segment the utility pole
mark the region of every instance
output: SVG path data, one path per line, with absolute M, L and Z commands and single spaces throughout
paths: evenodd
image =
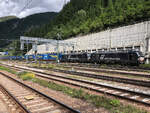
M 26 60 L 27 64 L 28 62 L 29 57 L 28 59 L 29 55 L 27 54 Z M 27 42 L 27 52 L 28 54 L 29 45 L 28 44 L 28 40 Z
M 56 60 L 58 64 L 59 62 L 59 41 L 61 38 L 60 34 L 58 32 L 57 37 L 57 55 Z
M 34 43 L 32 43 L 32 48 L 34 52 L 35 59 L 35 63 L 37 63 L 37 46 L 38 42 L 37 41 Z
M 109 29 L 109 44 L 110 42 L 109 46 L 111 52 L 112 43 L 111 38 L 111 29 Z

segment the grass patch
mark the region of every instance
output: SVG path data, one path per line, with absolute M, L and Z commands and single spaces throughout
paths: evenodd
M 50 69 L 55 69 L 56 67 L 56 66 L 51 64 L 47 64 L 47 68 Z
M 54 90 L 63 92 L 63 93 L 68 95 L 74 98 L 78 98 L 84 100 L 93 104 L 97 107 L 103 107 L 108 110 L 111 112 L 109 113 L 149 113 L 143 110 L 140 110 L 134 107 L 129 105 L 127 106 L 124 105 L 120 103 L 120 101 L 116 99 L 109 99 L 106 97 L 102 96 L 92 95 L 86 92 L 81 89 L 77 90 L 79 89 L 74 89 L 66 86 L 57 84 L 53 82 L 42 80 L 41 79 L 35 78 L 33 81 L 33 82 L 45 87 L 47 87 Z
M 0 70 L 3 70 L 9 72 L 13 74 L 17 74 L 17 72 L 6 67 L 0 65 Z
M 101 68 L 102 67 L 106 68 L 108 66 L 105 64 L 101 64 L 99 67 Z
M 56 68 L 56 66 L 52 64 L 39 64 L 41 65 L 37 64 L 32 64 L 32 67 L 37 68 L 43 68 L 52 69 Z
M 41 65 L 37 64 L 34 63 L 34 65 L 33 63 L 31 67 L 38 68 L 52 69 L 66 69 L 64 67 L 58 64 L 39 64 Z
M 18 71 L 17 76 L 23 80 L 33 80 L 35 78 L 35 74 L 34 74 L 30 72 L 22 71 L 23 72 L 19 72 Z
M 145 68 L 150 68 L 150 64 L 140 64 L 140 66 L 138 67 Z
M 85 80 L 94 81 L 98 81 L 93 78 L 83 77 L 74 75 L 70 75 L 68 76 L 67 77 L 75 79 Z
M 150 64 L 140 64 L 140 66 L 138 67 L 143 68 L 149 68 L 150 69 Z M 150 70 L 145 70 L 145 72 L 146 72 L 150 73 Z

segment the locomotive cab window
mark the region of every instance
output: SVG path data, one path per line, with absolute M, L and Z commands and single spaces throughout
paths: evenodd
M 143 52 L 137 52 L 136 53 L 138 56 L 139 57 L 143 56 L 141 57 L 145 56 L 141 53 Z

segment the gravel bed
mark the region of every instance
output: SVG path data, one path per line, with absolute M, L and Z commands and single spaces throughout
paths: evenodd
M 139 104 L 135 102 L 131 102 L 127 100 L 121 99 L 119 97 L 120 102 L 124 105 L 128 105 L 135 106 L 135 107 L 140 109 L 144 109 L 148 111 L 150 111 L 150 107 L 148 107 L 144 105 Z M 107 98 L 114 99 L 116 99 L 116 97 L 105 95 L 107 94 L 104 94 L 96 92 L 90 91 L 86 89 L 84 90 L 90 94 L 96 95 L 103 96 Z M 78 87 L 74 86 L 60 82 L 51 80 L 48 80 L 54 82 L 58 84 L 61 84 L 72 88 L 81 89 Z M 106 111 L 104 113 L 107 112 L 109 112 L 105 110 L 103 109 L 105 108 L 101 108 L 97 109 L 99 108 L 95 108 L 95 110 L 93 110 L 97 112 L 98 111 L 98 113 L 103 113 L 103 112 L 104 111 L 100 112 L 100 111 L 102 110 Z M 47 81 L 47 79 L 39 77 L 37 78 L 40 78 Z M 91 112 L 89 112 L 86 110 L 85 112 L 87 113 L 92 113 Z M 96 113 L 94 112 L 92 112 L 93 113 Z M 99 110 L 99 109 L 101 110 L 99 111 Z
M 81 72 L 91 74 L 102 75 L 116 77 L 118 77 L 130 79 L 139 80 L 150 81 L 150 78 L 142 77 L 137 76 L 136 78 L 136 76 L 132 76 L 132 74 L 128 75 L 116 74 L 111 74 L 110 72 L 106 73 L 102 72 L 98 72 L 86 71 L 80 70 L 76 70 L 74 71 Z
M 6 105 L 2 100 L 1 98 L 3 97 L 0 97 L 0 113 L 9 113 L 9 112 Z
M 74 78 L 78 77 L 78 78 L 76 79 L 86 80 L 96 83 L 108 86 L 110 86 L 118 88 L 127 89 L 133 91 L 142 92 L 143 93 L 150 94 L 150 88 L 146 87 L 133 85 L 129 84 L 121 83 L 111 81 L 96 79 L 92 79 L 94 78 L 90 79 L 86 77 L 79 77 L 78 76 L 69 74 L 62 73 L 58 72 L 54 72 L 49 70 L 50 71 L 45 71 L 48 73 L 61 76 L 69 77 Z
M 31 69 L 36 70 L 41 72 L 45 72 L 56 75 L 70 77 L 74 78 L 75 76 L 75 78 L 78 77 L 77 79 L 87 80 L 90 81 L 100 84 L 108 86 L 112 86 L 113 87 L 125 89 L 133 91 L 140 92 L 147 94 L 150 94 L 150 88 L 141 86 L 131 85 L 132 84 L 119 83 L 117 82 L 104 80 L 91 78 L 92 79 L 90 79 L 86 77 L 79 77 L 75 75 L 67 74 L 59 72 L 56 72 L 49 70 L 46 71 L 42 69 L 29 68 Z M 28 67 L 25 68 L 29 69 Z M 17 64 L 16 66 L 18 66 Z M 25 67 L 24 65 L 23 67 Z
M 61 100 L 62 99 L 64 103 L 68 103 L 70 105 L 74 107 L 72 108 L 76 108 L 78 109 L 84 113 L 97 113 L 101 112 L 104 113 L 108 113 L 108 111 L 106 110 L 103 109 L 105 108 L 99 108 L 99 109 L 94 107 L 94 106 L 88 103 L 81 100 L 80 100 L 81 102 L 78 101 L 80 99 L 75 99 L 77 101 L 75 101 L 74 102 L 74 98 L 68 97 L 70 96 L 65 95 L 60 92 L 51 90 L 46 88 L 43 89 L 46 91 L 45 89 L 49 90 L 50 92 L 49 91 L 48 95 L 51 95 L 57 98 Z M 105 85 L 109 85 L 114 86 L 119 88 L 123 88 L 135 91 L 137 91 L 145 93 L 150 94 L 150 88 L 145 87 L 141 87 L 133 85 L 126 84 L 122 83 L 113 82 L 105 80 L 100 80 L 92 79 L 92 81 L 104 84 Z M 63 76 L 71 76 L 73 75 L 58 72 L 54 72 L 49 70 L 50 71 L 46 71 L 52 74 L 55 74 Z M 41 89 L 44 88 L 36 84 L 28 82 L 28 84 L 33 85 L 35 87 L 41 87 Z M 143 108 L 143 106 L 142 105 L 138 105 L 133 103 L 133 105 L 134 105 L 140 108 L 140 107 Z M 81 109 L 85 107 L 80 107 L 81 106 L 86 106 L 87 108 L 82 111 L 83 110 Z M 86 80 L 88 78 L 86 77 L 81 78 Z M 129 101 L 129 103 L 125 101 L 126 104 L 131 104 Z M 149 110 L 147 111 L 150 111 L 150 108 L 146 108 L 148 107 L 145 108 Z M 62 96 L 57 96 L 59 95 L 58 94 L 63 96 L 61 97 Z M 69 98 L 70 100 L 67 99 Z M 124 99 L 123 102 L 124 104 Z M 87 111 L 89 110 L 90 112 Z
M 129 73 L 133 74 L 131 73 L 137 74 L 141 74 L 150 75 L 150 73 L 148 72 L 143 72 L 137 71 L 125 70 L 121 69 L 123 70 L 111 69 L 100 68 L 102 67 L 98 68 L 91 68 L 83 67 L 71 66 L 73 67 L 77 68 L 75 67 L 79 68 L 84 69 L 92 69 L 96 71 L 97 70 L 104 70 L 110 72 L 108 71 L 112 72 L 110 71 L 118 72 Z M 68 67 L 70 67 L 69 65 Z
M 72 107 L 75 109 L 79 110 L 80 111 L 83 113 L 109 113 L 108 111 L 103 108 L 99 108 L 93 107 L 95 106 L 87 102 L 80 99 L 72 98 L 70 96 L 66 95 L 61 92 L 52 90 L 44 87 L 32 82 L 28 81 L 23 81 L 19 79 L 15 76 L 12 74 L 9 75 L 20 81 L 40 91 L 46 94 L 47 95 L 52 97 L 59 101 L 63 102 L 63 103 Z M 8 73 L 7 71 L 6 73 Z

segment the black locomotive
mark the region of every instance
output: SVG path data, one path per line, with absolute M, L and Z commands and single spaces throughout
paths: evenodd
M 92 53 L 74 53 L 66 54 L 62 54 L 62 57 L 60 61 L 63 62 L 71 62 L 88 63 L 97 63 L 101 64 L 102 63 L 110 64 L 114 64 L 118 63 L 116 64 L 127 65 L 138 65 L 144 63 L 144 57 L 140 51 L 136 51 L 130 50 L 132 51 L 104 51 Z
M 71 53 L 69 54 L 62 54 L 62 57 L 60 61 L 63 62 L 76 62 L 83 63 L 87 63 L 91 61 L 91 54 L 89 53 Z

